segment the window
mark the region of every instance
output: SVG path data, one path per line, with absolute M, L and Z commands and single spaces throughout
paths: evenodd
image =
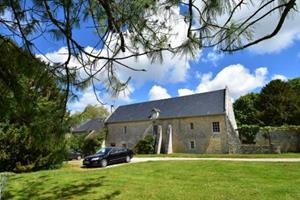
M 219 133 L 220 131 L 220 126 L 219 122 L 212 122 L 212 125 L 213 133 Z
M 125 135 L 127 132 L 127 126 L 124 126 L 124 127 L 123 131 Z
M 194 124 L 192 123 L 190 123 L 190 129 L 194 129 Z
M 195 149 L 195 141 L 190 141 L 190 149 Z
M 124 144 L 123 142 L 122 147 L 127 148 L 127 146 L 125 142 Z

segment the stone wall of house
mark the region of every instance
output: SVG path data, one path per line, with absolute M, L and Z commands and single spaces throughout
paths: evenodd
M 117 146 L 125 146 L 132 149 L 137 143 L 139 140 L 144 139 L 144 138 L 147 134 L 151 134 L 153 133 L 153 129 L 152 122 L 150 121 L 141 121 L 139 122 L 127 122 L 108 124 L 107 127 L 108 129 L 108 133 L 106 139 L 106 146 L 111 146 L 114 144 Z M 126 128 L 126 133 L 124 130 L 125 126 Z
M 226 86 L 225 95 L 225 111 L 229 121 L 230 121 L 231 125 L 233 128 L 233 130 L 236 130 L 237 129 L 237 125 L 235 117 L 233 108 L 233 104 L 231 100 L 230 93 L 229 89 Z
M 161 149 L 162 153 L 166 152 L 168 143 L 168 135 L 167 131 L 169 125 L 172 125 L 173 135 L 173 153 L 229 153 L 225 121 L 225 115 L 211 115 L 213 116 L 194 117 L 158 120 L 154 122 L 150 121 L 119 123 L 111 123 L 107 125 L 108 129 L 108 133 L 106 143 L 107 147 L 114 143 L 118 146 L 122 146 L 125 145 L 130 148 L 133 148 L 138 141 L 142 139 L 148 134 L 153 134 L 153 124 L 162 126 L 162 147 Z M 220 133 L 216 134 L 212 132 L 212 122 L 219 122 L 220 126 Z M 191 150 L 191 141 L 194 141 L 195 148 Z M 126 133 L 124 133 L 124 128 L 126 125 Z M 193 123 L 193 129 L 191 129 L 191 123 Z
M 278 130 L 276 131 L 274 131 L 270 132 L 270 136 L 271 144 L 280 146 L 280 149 L 282 153 L 287 152 L 300 152 L 300 133 L 296 131 Z M 255 140 L 257 145 L 269 145 L 269 138 L 263 135 L 265 134 L 261 132 L 260 131 L 257 135 Z
M 238 153 L 243 153 L 240 150 L 241 141 L 240 141 L 238 133 L 233 125 L 231 119 L 230 121 L 229 117 L 227 117 L 225 118 L 226 128 L 226 135 L 227 137 L 226 142 L 227 140 L 227 145 L 228 153 L 233 153 L 231 154 Z

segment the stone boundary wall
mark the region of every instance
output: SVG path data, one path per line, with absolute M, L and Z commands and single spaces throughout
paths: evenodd
M 296 131 L 278 130 L 276 131 L 274 131 L 270 132 L 270 140 L 272 145 L 275 145 L 280 146 L 280 149 L 282 153 L 289 152 L 300 152 L 300 133 Z M 256 140 L 256 145 L 264 146 L 265 145 L 269 145 L 269 138 L 266 136 L 261 132 L 259 132 L 256 136 L 255 142 Z
M 277 154 L 281 153 L 280 146 L 278 145 L 270 145 L 272 146 L 266 145 L 258 145 L 252 144 L 248 145 L 244 144 L 246 145 L 240 145 L 239 152 L 245 154 Z

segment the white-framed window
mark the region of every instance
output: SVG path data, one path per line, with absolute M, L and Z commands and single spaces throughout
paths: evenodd
M 212 122 L 212 129 L 213 133 L 217 134 L 220 133 L 220 123 L 218 122 Z
M 196 145 L 195 141 L 193 140 L 191 140 L 190 143 L 190 149 L 195 149 Z

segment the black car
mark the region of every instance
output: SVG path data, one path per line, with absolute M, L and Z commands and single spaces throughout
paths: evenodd
M 97 152 L 96 154 L 85 157 L 83 161 L 83 165 L 87 167 L 97 167 L 95 166 L 105 167 L 108 165 L 123 162 L 130 162 L 132 157 L 133 157 L 133 151 L 130 150 L 126 148 L 116 147 L 106 147 L 108 148 L 103 148 L 98 151 Z
M 71 150 L 68 152 L 67 159 L 70 160 L 80 160 L 82 158 L 82 154 L 73 150 Z

